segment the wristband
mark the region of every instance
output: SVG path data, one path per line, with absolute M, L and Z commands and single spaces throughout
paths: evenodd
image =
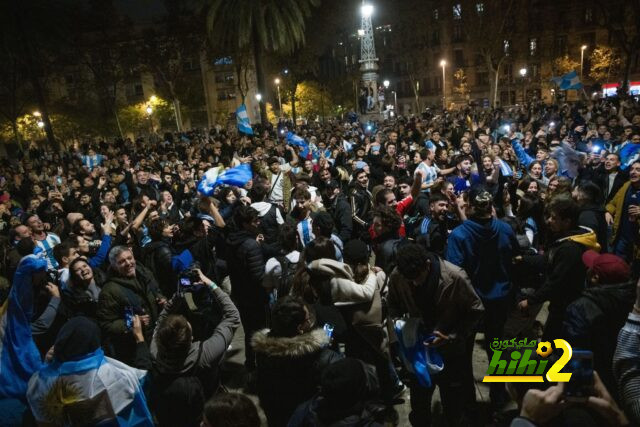
M 212 290 L 214 290 L 218 287 L 215 282 L 212 281 L 207 285 L 210 286 Z

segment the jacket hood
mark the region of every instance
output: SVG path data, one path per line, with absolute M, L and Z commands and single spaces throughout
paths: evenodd
M 481 223 L 474 220 L 468 220 L 464 222 L 461 226 L 469 233 L 475 238 L 484 239 L 489 239 L 493 238 L 498 234 L 499 230 L 499 224 L 497 219 L 493 218 L 485 224 Z
M 300 357 L 317 352 L 326 347 L 330 344 L 330 340 L 323 329 L 318 328 L 304 334 L 293 337 L 273 337 L 269 335 L 269 330 L 265 329 L 257 332 L 253 335 L 251 342 L 252 346 L 256 352 L 276 357 Z
M 267 214 L 272 207 L 272 204 L 268 202 L 256 202 L 249 205 L 253 208 L 257 210 L 260 217 L 261 217 Z
M 236 230 L 238 231 L 231 232 L 228 236 L 227 241 L 230 246 L 236 247 L 242 244 L 245 240 L 250 239 L 255 239 L 255 236 L 251 235 L 252 234 L 245 230 Z
M 341 262 L 329 259 L 318 259 L 308 264 L 308 269 L 314 272 L 323 274 L 331 276 L 331 277 L 347 279 L 353 281 L 353 274 L 352 270 L 350 266 Z
M 623 307 L 630 306 L 635 299 L 636 291 L 634 282 L 629 281 L 623 283 L 591 286 L 583 292 L 583 296 L 590 299 L 602 309 L 603 313 L 613 313 L 618 312 Z M 626 308 L 625 313 L 629 310 Z
M 579 226 L 581 227 L 577 230 L 570 232 L 568 236 L 557 240 L 556 243 L 560 243 L 564 241 L 569 240 L 580 244 L 584 246 L 587 250 L 591 249 L 600 252 L 601 248 L 599 242 L 598 244 L 596 233 L 591 229 L 587 227 Z

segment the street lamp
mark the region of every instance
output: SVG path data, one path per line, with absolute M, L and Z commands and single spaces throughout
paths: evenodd
M 152 106 L 148 105 L 146 108 L 146 113 L 149 115 L 151 115 L 153 111 L 153 110 Z
M 262 95 L 259 93 L 258 92 L 255 96 L 256 100 L 260 103 L 262 99 Z
M 394 109 L 396 112 L 397 115 L 398 113 L 397 114 L 398 109 L 397 98 L 397 93 L 396 91 L 392 91 L 392 92 L 394 95 Z
M 274 81 L 277 87 L 277 91 L 279 108 L 279 113 L 281 117 L 282 115 L 281 95 L 280 93 L 280 79 L 278 78 L 277 77 Z
M 374 9 L 373 5 L 369 4 L 363 4 L 361 8 L 361 12 L 364 18 L 369 18 L 373 13 Z
M 384 89 L 388 89 L 390 84 L 389 80 L 384 80 L 383 85 L 386 88 Z
M 40 120 L 40 121 L 37 122 L 38 129 L 39 128 L 43 128 L 44 126 L 44 122 Z
M 157 96 L 155 95 L 151 95 L 149 100 L 151 101 L 149 102 L 155 103 L 157 100 Z
M 447 108 L 446 107 L 446 100 L 445 81 L 445 72 L 446 62 L 444 59 L 440 61 L 440 65 L 442 68 L 442 74 L 443 78 L 442 80 L 443 98 L 443 109 Z
M 523 67 L 519 71 L 520 75 L 522 79 L 523 91 L 523 104 L 527 103 L 526 102 L 526 85 L 525 78 L 527 73 L 527 69 Z
M 587 48 L 587 45 L 582 45 L 581 48 L 581 52 L 580 71 L 580 78 L 582 82 L 583 76 L 583 66 L 584 56 L 584 52 Z
M 41 117 L 41 113 L 39 111 L 35 111 L 31 114 L 36 117 Z

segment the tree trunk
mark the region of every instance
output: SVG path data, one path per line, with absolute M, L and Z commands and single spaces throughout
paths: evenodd
M 11 121 L 11 125 L 14 136 L 17 144 L 21 152 L 24 152 L 24 148 L 23 148 L 21 139 L 17 124 L 17 118 L 12 120 Z
M 172 101 L 174 109 L 174 113 L 176 122 L 177 130 L 178 132 L 182 132 L 183 126 L 182 117 L 181 113 L 180 102 L 178 98 L 174 97 Z
M 294 82 L 293 87 L 293 89 L 291 99 L 291 110 L 293 123 L 294 129 L 295 127 L 297 122 L 296 101 L 296 92 L 298 84 Z
M 632 58 L 637 49 L 633 49 L 627 53 L 626 58 L 622 84 L 621 86 L 622 96 L 627 96 L 628 91 L 629 87 L 629 79 L 631 68 L 632 62 Z M 634 42 L 634 48 L 635 48 L 636 44 Z
M 252 32 L 253 40 L 253 49 L 258 91 L 264 97 L 266 93 L 266 80 L 262 55 L 263 52 L 262 45 L 259 38 L 257 29 L 254 23 L 254 27 Z M 265 102 L 260 101 L 259 103 L 261 123 L 264 127 L 268 122 L 267 111 Z
M 119 118 L 117 110 L 117 107 L 115 107 L 114 106 L 113 111 L 116 121 L 116 123 L 118 128 L 119 134 L 122 140 L 124 140 L 124 136 Z

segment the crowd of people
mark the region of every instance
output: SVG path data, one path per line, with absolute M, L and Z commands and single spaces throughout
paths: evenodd
M 561 422 L 585 425 L 640 425 L 640 301 L 635 284 L 640 274 L 640 105 L 637 100 L 616 98 L 556 105 L 537 103 L 501 109 L 426 110 L 418 116 L 371 122 L 330 120 L 297 126 L 284 121 L 247 135 L 219 128 L 146 138 L 82 143 L 63 153 L 33 144 L 21 157 L 0 160 L 0 229 L 3 237 L 1 301 L 9 303 L 4 317 L 23 311 L 31 329 L 27 338 L 37 354 L 36 368 L 21 390 L 6 386 L 5 355 L 0 370 L 0 404 L 15 424 L 64 425 L 256 426 L 261 424 L 255 404 L 243 394 L 227 392 L 220 370 L 239 326 L 244 330 L 245 393 L 255 394 L 269 426 L 377 426 L 389 421 L 408 389 L 412 426 L 434 425 L 431 409 L 434 390 L 439 389 L 444 424 L 459 426 L 492 423 L 523 426 Z M 593 370 L 588 397 L 576 403 L 568 397 L 563 383 L 490 383 L 490 417 L 479 416 L 475 382 L 486 373 L 475 371 L 471 356 L 478 341 L 492 360 L 492 342 L 511 338 L 560 339 L 592 354 Z M 198 193 L 198 183 L 211 168 L 232 169 L 249 165 L 252 175 L 240 186 L 219 181 L 212 195 Z M 519 410 L 505 415 L 503 408 L 515 400 Z M 432 361 L 418 370 L 419 358 Z

